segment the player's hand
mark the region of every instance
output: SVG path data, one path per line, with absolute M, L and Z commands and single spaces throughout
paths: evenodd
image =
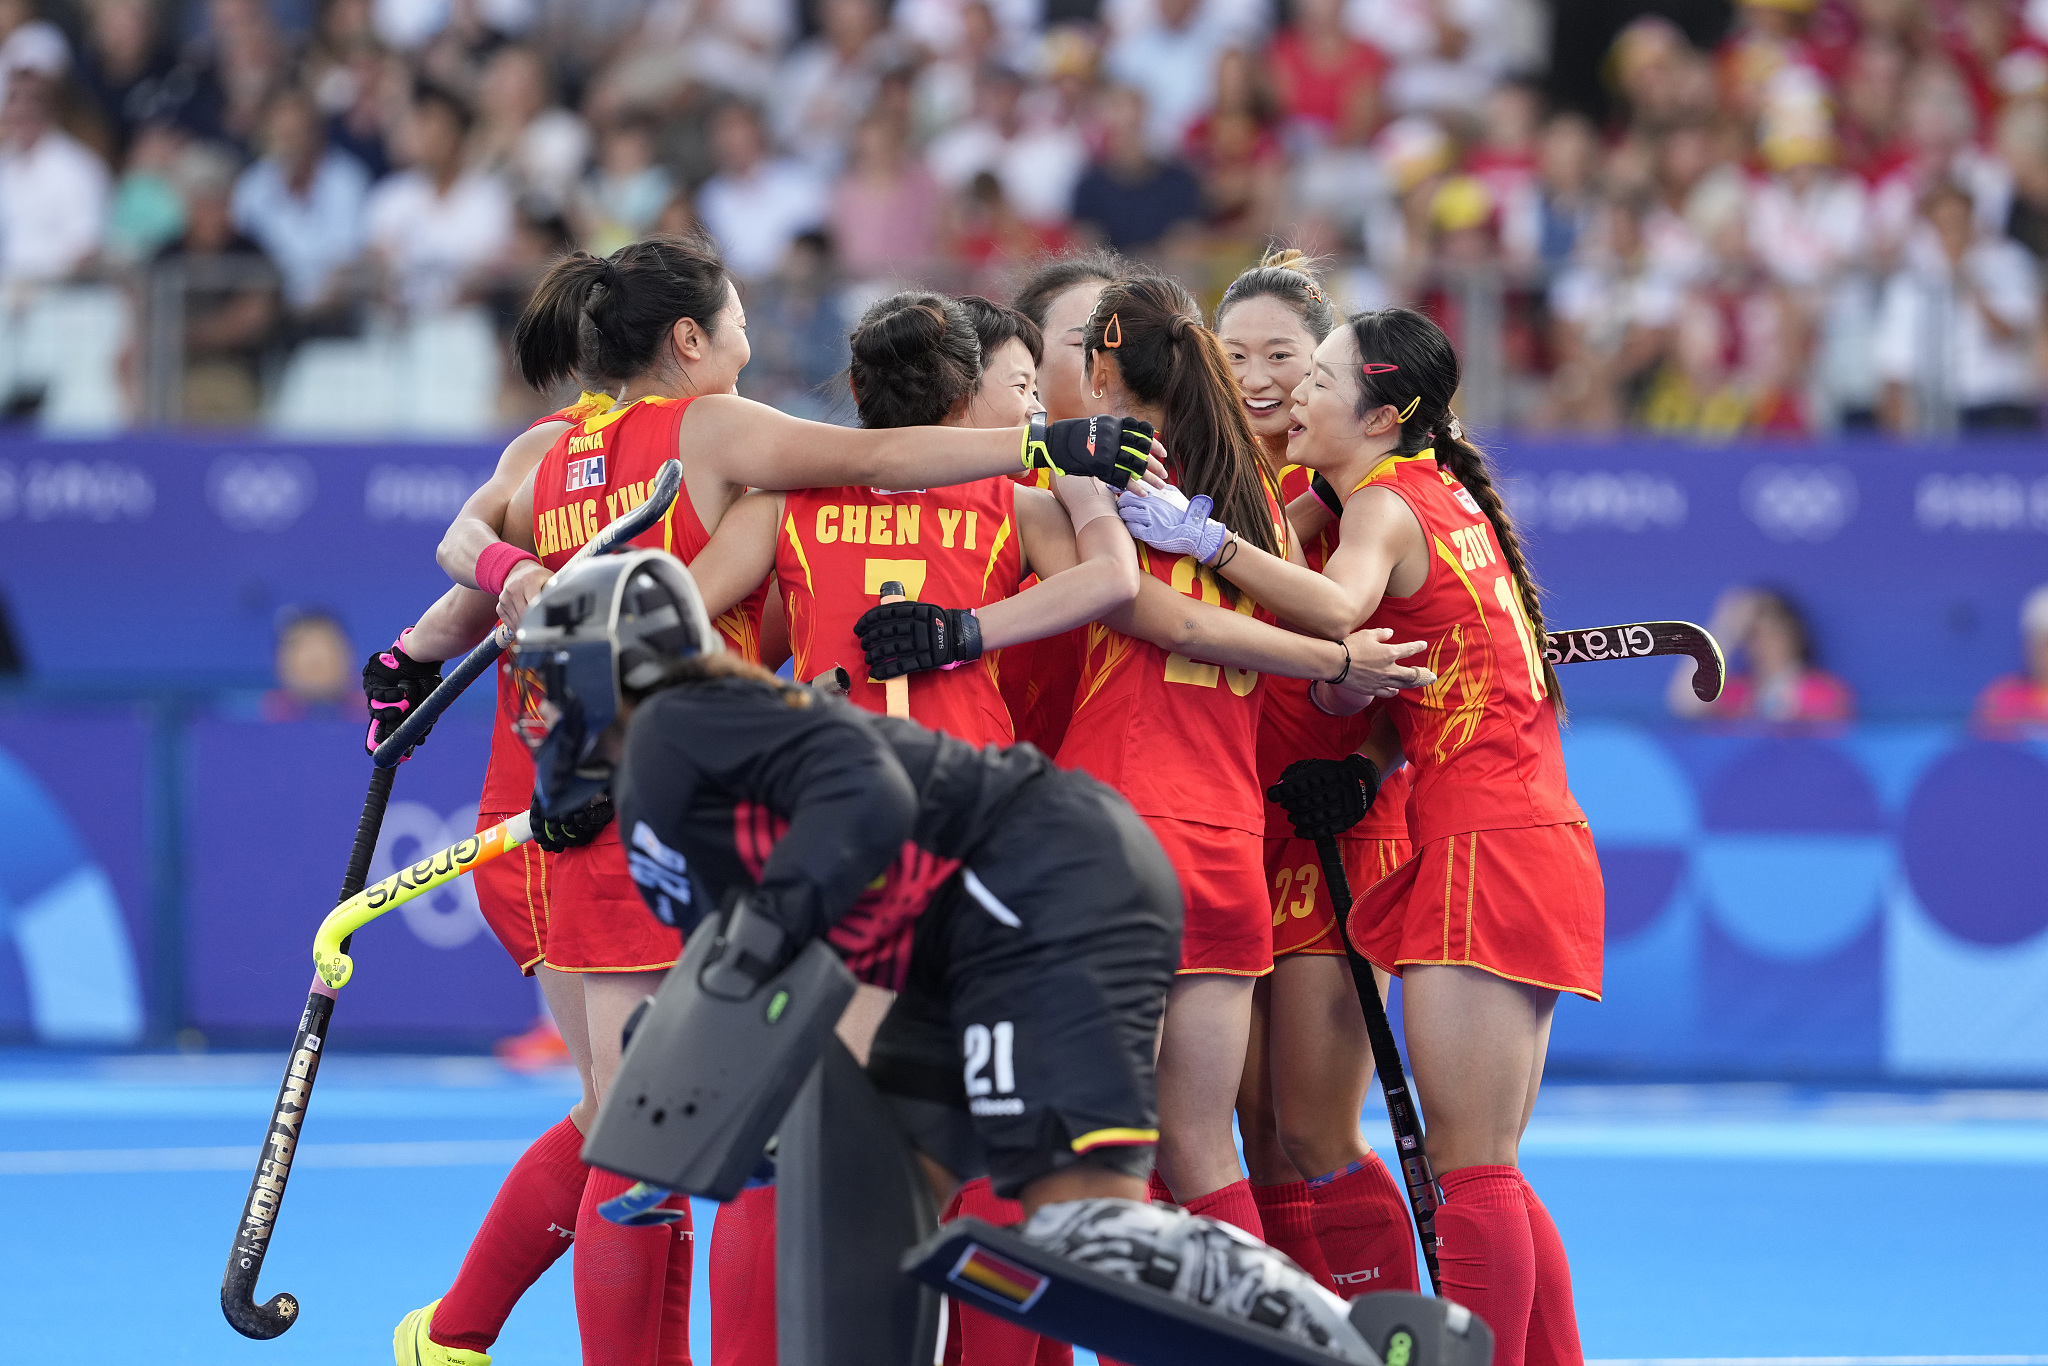
M 438 686 L 441 680 L 440 662 L 414 660 L 399 647 L 404 637 L 402 632 L 399 642 L 371 655 L 362 670 L 363 687 L 372 717 L 366 736 L 365 751 L 373 753 Z M 425 739 L 424 733 L 414 747 Z
M 554 573 L 538 561 L 528 560 L 517 564 L 508 575 L 498 601 L 497 612 L 500 619 L 509 629 L 516 631 L 530 603 L 551 581 Z
M 1372 806 L 1381 779 L 1376 765 L 1363 755 L 1353 754 L 1340 759 L 1305 758 L 1290 764 L 1267 792 L 1268 799 L 1286 809 L 1299 837 L 1312 840 L 1339 834 L 1355 826 Z
M 1231 532 L 1225 524 L 1209 516 L 1214 502 L 1206 495 L 1197 495 L 1181 506 L 1165 491 L 1173 486 L 1167 485 L 1157 495 L 1142 497 L 1126 492 L 1118 496 L 1118 513 L 1132 536 L 1150 546 L 1171 554 L 1193 556 L 1198 562 L 1208 563 L 1219 555 Z
M 869 608 L 855 624 L 871 679 L 887 680 L 918 671 L 953 668 L 982 656 L 980 625 L 973 609 L 948 609 L 920 601 L 900 601 Z
M 590 844 L 614 818 L 615 810 L 609 794 L 601 794 L 589 803 L 564 817 L 552 820 L 543 814 L 537 802 L 530 810 L 530 825 L 533 841 L 546 852 L 558 854 L 567 849 Z
M 1385 628 L 1372 628 L 1351 634 L 1344 643 L 1351 659 L 1349 671 L 1342 682 L 1327 685 L 1337 697 L 1358 703 L 1349 709 L 1356 711 L 1370 698 L 1389 697 L 1405 689 L 1428 686 L 1436 681 L 1436 674 L 1420 664 L 1409 665 L 1399 662 L 1427 649 L 1427 642 L 1388 643 L 1393 631 Z
M 1136 478 L 1142 485 L 1164 477 L 1165 467 L 1155 452 L 1160 451 L 1151 423 L 1108 415 L 1046 423 L 1042 415 L 1035 415 L 1026 430 L 1022 454 L 1024 468 L 1094 476 L 1122 491 Z

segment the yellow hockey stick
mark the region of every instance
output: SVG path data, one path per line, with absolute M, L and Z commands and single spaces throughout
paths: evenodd
M 416 862 L 360 892 L 338 906 L 325 917 L 315 937 L 313 955 L 319 979 L 330 989 L 342 988 L 352 975 L 352 960 L 342 947 L 349 935 L 390 910 L 437 889 L 530 840 L 529 813 L 523 812 Z

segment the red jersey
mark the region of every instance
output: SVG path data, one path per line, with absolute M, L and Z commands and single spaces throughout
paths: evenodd
M 1546 693 L 1541 650 L 1490 523 L 1465 488 L 1425 450 L 1414 456 L 1389 456 L 1357 486 L 1382 486 L 1402 499 L 1421 524 L 1429 557 L 1424 586 L 1407 598 L 1385 597 L 1366 626 L 1392 628 L 1394 641 L 1421 639 L 1429 646 L 1421 661 L 1437 675 L 1435 684 L 1399 693 L 1387 702 L 1417 784 L 1410 805 L 1412 838 L 1418 846 L 1458 833 L 1582 822 L 1585 818 L 1566 786 L 1555 703 Z
M 888 491 L 852 486 L 787 492 L 774 572 L 785 598 L 796 677 L 807 681 L 838 664 L 850 675 L 850 701 L 875 713 L 886 712 L 885 685 L 869 678 L 854 622 L 876 602 L 883 582 L 900 581 L 908 597 L 954 608 L 976 608 L 1015 594 L 1022 577 L 1022 553 L 1014 515 L 1016 484 L 1004 476 L 934 490 Z M 915 673 L 908 678 L 910 718 L 970 743 L 1008 745 L 1014 740 L 1011 716 L 1000 689 L 998 657 L 992 654 L 951 669 Z
M 534 537 L 537 554 L 546 568 L 557 571 L 607 523 L 646 500 L 648 486 L 661 464 L 677 455 L 677 428 L 691 400 L 652 396 L 589 414 L 562 435 L 536 468 L 534 479 Z M 534 776 L 531 757 L 515 735 L 523 705 L 510 683 L 510 655 L 499 663 L 499 710 L 481 804 L 483 813 L 516 812 L 531 805 Z M 685 488 L 659 522 L 634 540 L 636 546 L 666 550 L 689 563 L 710 539 Z M 713 622 L 731 647 L 748 660 L 758 661 L 761 613 L 766 593 L 765 585 Z M 616 842 L 617 834 L 608 826 L 599 842 Z
M 1266 825 L 1256 760 L 1257 735 L 1264 694 L 1259 673 L 1196 661 L 1093 622 L 1084 628 L 1085 647 L 1072 716 L 1057 760 L 1061 767 L 1079 768 L 1118 790 L 1140 814 L 1262 833 Z M 1219 607 L 1225 603 L 1215 572 L 1188 556 L 1172 556 L 1138 545 L 1140 567 L 1180 593 Z M 1241 592 L 1234 609 L 1270 623 L 1276 619 Z M 1283 515 L 1269 487 L 1267 501 L 1283 546 L 1286 538 Z
M 1308 699 L 1312 681 L 1278 677 L 1269 679 L 1257 737 L 1257 786 L 1262 795 L 1291 763 L 1302 758 L 1341 758 L 1355 751 L 1369 733 L 1379 713 L 1376 705 L 1348 718 L 1325 715 Z M 1357 839 L 1408 839 L 1406 804 L 1412 781 L 1412 768 L 1405 766 L 1385 776 L 1378 797 L 1362 821 L 1346 834 Z M 1321 573 L 1338 543 L 1341 523 L 1333 518 L 1324 530 L 1302 544 L 1309 568 Z M 1291 464 L 1282 468 L 1280 478 L 1282 507 L 1309 491 L 1313 470 Z M 1268 837 L 1292 837 L 1295 828 L 1283 807 L 1267 801 L 1263 828 Z

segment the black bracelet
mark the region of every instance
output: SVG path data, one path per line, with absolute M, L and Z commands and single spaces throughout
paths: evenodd
M 1343 504 L 1334 489 L 1319 471 L 1312 475 L 1310 488 L 1319 501 L 1324 505 L 1333 516 L 1341 520 L 1343 512 Z
M 1241 542 L 1233 532 L 1216 561 L 1210 567 L 1214 570 L 1220 572 L 1230 561 L 1234 559 Z
M 1344 650 L 1345 659 L 1343 668 L 1335 678 L 1320 680 L 1331 686 L 1341 685 L 1348 677 L 1353 662 L 1348 649 L 1348 642 L 1340 641 L 1340 648 Z

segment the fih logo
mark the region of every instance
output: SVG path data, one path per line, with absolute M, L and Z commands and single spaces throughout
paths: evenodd
M 478 809 L 475 803 L 446 817 L 419 802 L 397 801 L 388 806 L 366 885 L 373 886 L 406 865 L 444 850 L 474 834 Z M 402 904 L 399 910 L 410 930 L 421 942 L 436 949 L 451 950 L 467 945 L 486 925 L 480 911 L 473 876 L 460 877 L 429 893 Z
M 297 456 L 255 454 L 221 456 L 210 468 L 207 480 L 208 501 L 227 526 L 238 531 L 281 532 L 291 527 L 312 503 L 318 486 L 313 469 Z
M 1855 518 L 1859 493 L 1853 475 L 1841 465 L 1814 466 L 1765 464 L 1755 467 L 1744 479 L 1741 494 L 1744 508 L 1751 520 L 1771 538 L 1784 542 L 1829 540 Z

